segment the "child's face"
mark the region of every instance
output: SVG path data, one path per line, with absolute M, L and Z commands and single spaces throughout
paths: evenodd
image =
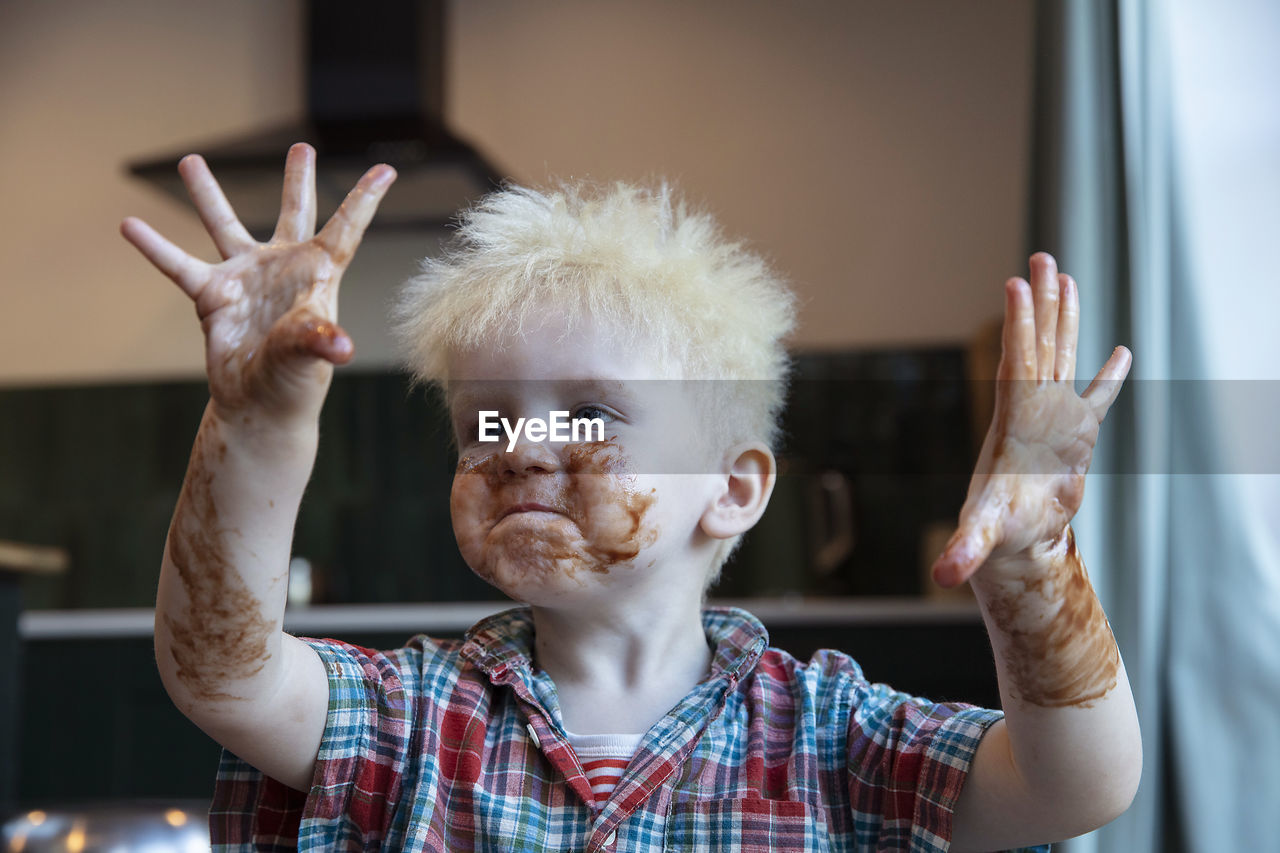
M 650 360 L 641 353 L 623 351 L 606 329 L 588 321 L 563 338 L 564 321 L 546 318 L 540 329 L 451 356 L 449 398 L 460 455 L 450 500 L 453 526 L 462 555 L 472 570 L 514 598 L 543 606 L 590 601 L 594 593 L 648 588 L 700 594 L 716 542 L 700 530 L 700 517 L 715 498 L 716 481 L 702 444 L 691 384 L 657 376 Z M 495 411 L 513 426 L 518 418 L 549 420 L 553 411 L 568 411 L 570 417 L 600 418 L 605 422 L 604 440 L 532 441 L 522 434 L 511 447 L 507 433 L 499 426 L 497 442 L 480 442 L 480 411 Z

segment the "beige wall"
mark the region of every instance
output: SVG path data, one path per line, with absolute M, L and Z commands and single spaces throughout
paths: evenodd
M 798 345 L 808 347 L 956 342 L 1000 309 L 1000 284 L 1023 259 L 1031 56 L 1031 4 L 1016 0 L 963 4 L 927 2 L 680 2 L 606 3 L 566 0 L 527 3 L 455 0 L 451 22 L 449 110 L 455 124 L 519 180 L 536 181 L 551 175 L 587 175 L 601 179 L 669 175 L 793 278 L 804 302 Z M 122 162 L 296 116 L 301 105 L 297 2 L 10 0 L 0 10 L 0 259 L 0 384 L 200 375 L 199 332 L 186 299 L 141 260 L 115 231 L 123 215 L 141 215 L 177 242 L 210 254 L 196 217 L 123 174 Z M 382 329 L 385 300 L 425 247 L 419 240 L 371 238 L 347 279 L 342 310 L 365 367 L 384 366 L 390 358 Z

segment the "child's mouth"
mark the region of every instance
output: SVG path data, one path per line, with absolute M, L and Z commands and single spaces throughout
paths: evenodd
M 535 513 L 533 512 L 560 514 L 560 511 L 552 507 L 537 503 L 526 502 L 526 503 L 515 504 L 503 511 L 499 519 L 499 521 L 513 514 L 526 513 Z

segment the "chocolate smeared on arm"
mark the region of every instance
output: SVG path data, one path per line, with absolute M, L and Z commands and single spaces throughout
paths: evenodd
M 980 598 L 993 626 L 1003 637 L 1003 658 L 1011 683 L 1012 693 L 1023 702 L 1044 707 L 1087 706 L 1107 695 L 1116 685 L 1121 661 L 1107 618 L 1091 585 L 1076 545 L 1073 532 L 1068 525 L 1060 537 L 1039 554 L 1024 558 L 1009 558 L 1010 564 L 1019 559 L 1036 559 L 1042 571 L 1015 573 L 1015 578 L 1002 578 L 998 571 L 978 575 L 974 582 L 982 584 Z
M 239 533 L 220 524 L 217 505 L 212 494 L 214 478 L 211 466 L 224 462 L 227 450 L 214 419 L 206 417 L 194 444 L 186 480 L 178 502 L 168 541 L 168 555 L 186 592 L 187 603 L 179 615 L 163 613 L 163 621 L 171 640 L 169 650 L 177 667 L 176 674 L 194 698 L 202 700 L 242 699 L 222 689 L 227 683 L 258 675 L 269 658 L 268 639 L 279 628 L 263 616 L 263 602 L 251 592 L 228 555 L 226 539 Z

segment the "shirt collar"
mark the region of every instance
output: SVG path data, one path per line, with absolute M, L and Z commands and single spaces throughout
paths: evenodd
M 526 606 L 510 609 L 482 619 L 467 631 L 461 654 L 495 681 L 512 669 L 528 671 L 531 667 L 534 631 L 531 609 Z M 735 682 L 742 680 L 752 669 L 768 645 L 768 634 L 762 623 L 749 612 L 736 607 L 716 606 L 702 609 L 702 622 L 712 651 L 711 678 L 726 677 Z

